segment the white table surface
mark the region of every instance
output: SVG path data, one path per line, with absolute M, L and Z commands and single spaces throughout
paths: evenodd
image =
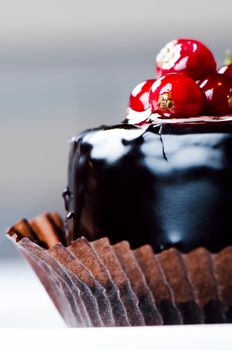
M 12 260 L 0 261 L 0 327 L 33 328 L 50 328 L 65 327 L 63 321 L 42 285 L 28 264 L 22 259 Z
M 0 342 L 5 345 L 1 349 L 24 349 L 22 350 L 53 349 L 57 350 L 61 349 L 96 350 L 96 349 L 103 350 L 168 350 L 232 350 L 232 326 L 228 325 L 216 325 L 206 326 L 202 325 L 200 326 L 165 326 L 161 327 L 101 328 L 58 329 L 42 330 L 22 330 L 4 329 L 0 330 Z

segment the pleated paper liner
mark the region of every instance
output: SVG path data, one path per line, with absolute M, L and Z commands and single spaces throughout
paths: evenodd
M 141 326 L 148 325 L 221 323 L 232 323 L 232 247 L 228 247 L 216 254 L 211 253 L 203 248 L 199 248 L 185 255 L 174 248 L 155 255 L 149 244 L 132 250 L 128 242 L 124 241 L 111 245 L 107 237 L 91 242 L 82 237 L 68 244 L 66 238 L 62 220 L 57 213 L 47 213 L 28 221 L 24 219 L 15 224 L 8 232 L 18 248 L 32 266 L 68 326 L 75 327 Z

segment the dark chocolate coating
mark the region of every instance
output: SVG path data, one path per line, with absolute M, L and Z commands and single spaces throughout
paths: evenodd
M 108 127 L 104 126 L 84 132 L 72 140 L 69 163 L 68 191 L 65 195 L 66 208 L 68 215 L 67 224 L 70 237 L 75 238 L 84 235 L 91 241 L 102 236 L 108 236 L 112 244 L 122 240 L 128 240 L 133 248 L 150 243 L 156 252 L 174 246 L 185 252 L 189 251 L 198 246 L 203 246 L 212 251 L 218 251 L 225 246 L 232 243 L 232 124 L 216 123 L 211 123 L 151 125 L 145 129 L 124 124 Z

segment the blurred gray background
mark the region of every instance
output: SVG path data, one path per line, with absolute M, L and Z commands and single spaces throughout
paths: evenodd
M 154 76 L 154 59 L 159 50 L 170 40 L 180 37 L 187 37 L 199 39 L 212 49 L 220 66 L 223 62 L 225 49 L 232 46 L 231 0 L 223 0 L 215 2 L 208 0 L 199 1 L 169 0 L 162 1 L 148 0 L 139 1 L 125 0 L 110 1 L 104 0 L 93 1 L 67 0 L 10 0 L 4 1 L 0 0 L 0 142 L 0 230 L 2 234 L 0 240 L 0 280 L 2 271 L 8 276 L 7 268 L 16 260 L 23 264 L 12 245 L 4 236 L 7 227 L 24 217 L 30 218 L 39 213 L 48 210 L 57 210 L 63 214 L 62 191 L 66 184 L 66 175 L 69 138 L 83 129 L 105 123 L 118 123 L 124 118 L 131 89 L 140 81 Z
M 0 156 L 1 162 L 0 185 L 0 227 L 2 234 L 7 227 L 22 217 L 29 218 L 43 211 L 50 210 L 63 210 L 61 193 L 66 184 L 66 177 L 68 146 L 67 140 L 74 134 L 85 128 L 103 123 L 116 123 L 124 118 L 130 91 L 138 82 L 154 76 L 154 58 L 162 46 L 170 40 L 179 37 L 188 37 L 200 39 L 212 49 L 221 64 L 223 60 L 225 48 L 232 47 L 231 1 L 223 0 L 215 3 L 209 0 L 201 1 L 167 0 L 163 1 L 146 0 L 142 1 L 122 0 L 113 1 L 107 0 L 90 1 L 66 0 L 18 0 L 1 1 L 0 22 Z M 1 259 L 15 255 L 2 237 L 0 252 Z

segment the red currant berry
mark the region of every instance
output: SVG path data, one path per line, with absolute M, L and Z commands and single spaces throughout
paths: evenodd
M 148 109 L 149 107 L 149 92 L 152 85 L 155 81 L 155 79 L 149 79 L 151 80 L 147 80 L 140 83 L 133 89 L 129 99 L 129 107 L 133 110 L 138 112 L 142 112 Z
M 218 73 L 223 74 L 232 78 L 232 64 L 228 64 L 230 65 L 225 65 L 221 67 L 218 71 Z
M 194 117 L 200 115 L 203 107 L 203 97 L 202 93 L 197 85 L 193 79 L 186 75 L 182 73 L 170 73 L 156 80 L 156 81 L 152 86 L 150 90 L 150 94 L 149 99 L 152 112 L 161 114 L 161 116 L 168 117 L 176 118 L 181 117 Z
M 232 78 L 223 74 L 215 73 L 211 75 L 200 84 L 200 87 L 205 96 L 206 100 L 206 112 L 210 114 L 219 116 L 222 115 L 232 115 Z
M 196 40 L 186 39 L 179 39 L 169 42 L 160 52 L 156 58 L 156 66 L 157 76 L 160 77 L 168 73 L 177 72 L 181 72 L 187 74 L 195 80 L 200 79 L 216 71 L 216 63 L 212 53 L 205 45 L 200 42 Z

